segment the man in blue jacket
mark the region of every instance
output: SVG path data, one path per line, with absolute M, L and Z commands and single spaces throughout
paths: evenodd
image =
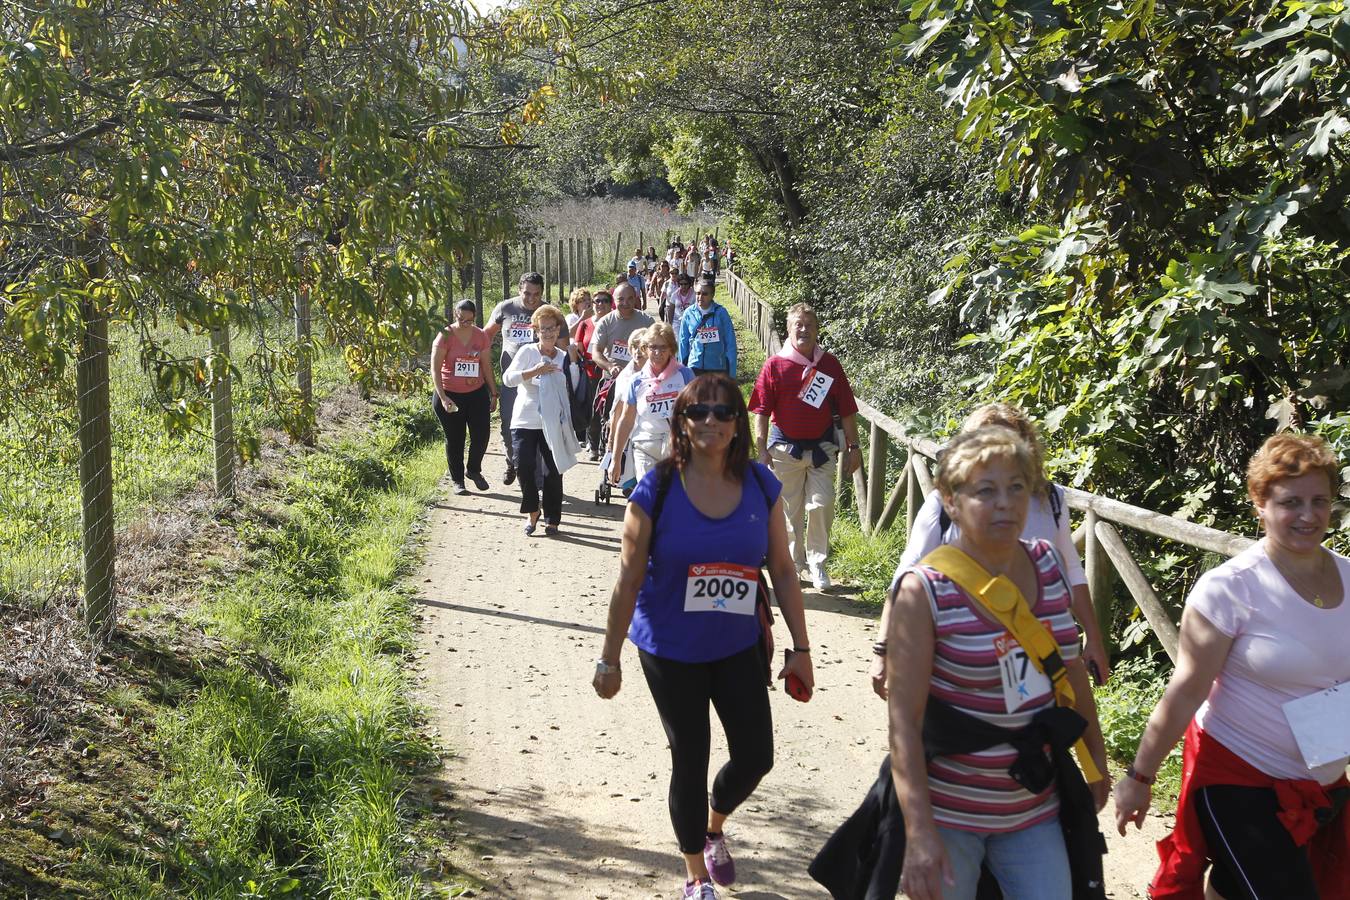
M 680 361 L 694 371 L 696 375 L 711 372 L 723 372 L 736 379 L 736 339 L 733 324 L 726 309 L 714 302 L 716 281 L 709 277 L 700 280 L 695 292 L 697 303 L 686 310 L 680 321 L 677 334 Z

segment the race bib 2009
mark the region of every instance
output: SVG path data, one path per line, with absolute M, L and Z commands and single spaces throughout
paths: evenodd
M 724 612 L 741 615 L 754 615 L 759 572 L 756 567 L 723 562 L 691 565 L 688 570 L 684 610 L 688 612 Z
M 999 668 L 1006 713 L 1015 712 L 1028 702 L 1052 692 L 1052 686 L 1049 677 L 1043 673 L 1016 639 L 1006 631 L 1001 637 L 995 639 L 994 646 Z
M 475 378 L 479 377 L 480 367 L 480 359 L 476 357 L 457 357 L 454 361 L 453 373 L 455 377 L 471 378 Z
M 833 378 L 815 369 L 809 369 L 805 374 L 803 387 L 799 394 L 799 398 L 812 408 L 819 409 L 826 398 L 833 383 Z

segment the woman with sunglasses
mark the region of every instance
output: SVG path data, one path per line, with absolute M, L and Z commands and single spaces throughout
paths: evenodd
M 677 360 L 677 345 L 673 330 L 667 323 L 656 323 L 646 330 L 644 345 L 647 361 L 623 398 L 625 405 L 614 429 L 614 447 L 623 448 L 632 436 L 634 471 L 639 480 L 670 452 L 672 436 L 670 423 L 675 397 L 694 377 L 693 372 Z M 621 476 L 621 460 L 617 459 L 611 464 L 611 482 L 618 483 Z
M 760 625 L 755 609 L 758 569 L 766 561 L 794 647 L 779 677 L 797 676 L 809 691 L 814 683 L 802 597 L 788 545 L 779 484 L 768 468 L 750 459 L 750 429 L 745 403 L 734 382 L 721 374 L 698 377 L 679 393 L 673 407 L 671 455 L 640 481 L 629 500 L 624 523 L 619 576 L 612 595 L 604 643 L 592 683 L 599 697 L 611 699 L 621 688 L 620 655 L 626 635 L 634 644 L 671 748 L 672 772 L 668 796 L 669 811 L 685 866 L 684 898 L 717 900 L 714 884 L 733 884 L 736 871 L 724 835 L 725 820 L 752 792 L 773 763 L 772 720 L 759 645 Z M 710 754 L 709 705 L 715 709 L 726 734 L 729 758 L 715 777 L 709 799 L 707 780 Z
M 533 312 L 531 323 L 538 336 L 538 343 L 523 345 L 502 377 L 503 383 L 519 389 L 511 420 L 511 432 L 522 498 L 521 511 L 529 517 L 525 530 L 527 537 L 535 532 L 540 515 L 539 487 L 536 481 L 537 460 L 541 457 L 545 466 L 542 509 L 546 535 L 557 535 L 560 523 L 563 488 L 562 474 L 575 465 L 579 446 L 572 424 L 570 394 L 563 366 L 567 351 L 558 346 L 559 337 L 567 332 L 565 316 L 553 306 L 543 305 Z

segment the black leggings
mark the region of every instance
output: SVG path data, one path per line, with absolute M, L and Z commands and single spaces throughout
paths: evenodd
M 446 392 L 457 408 L 455 412 L 446 412 L 438 395 L 433 395 L 433 408 L 445 435 L 447 467 L 453 481 L 463 482 L 466 474 L 464 457 L 466 428 L 469 437 L 468 474 L 481 476 L 481 464 L 487 448 L 490 430 L 490 394 L 485 383 L 474 391 L 466 393 Z
M 1277 817 L 1279 805 L 1274 789 L 1269 788 L 1222 785 L 1212 785 L 1196 790 L 1194 802 L 1212 861 L 1211 886 L 1227 900 L 1318 900 L 1319 893 L 1315 884 L 1307 847 L 1299 847 Z M 1346 815 L 1341 808 L 1335 815 Z
M 715 812 L 730 815 L 750 794 L 773 766 L 773 738 L 770 705 L 757 645 L 729 657 L 706 663 L 686 663 L 658 657 L 640 649 L 640 661 L 670 745 L 673 766 L 668 795 L 669 811 L 681 852 L 691 854 L 703 851 L 709 803 L 707 785 L 711 736 L 708 706 L 711 701 L 727 737 L 729 760 L 718 772 L 713 783 L 710 805 Z
M 511 429 L 519 485 L 522 495 L 521 513 L 532 513 L 540 511 L 539 485 L 536 479 L 537 469 L 541 457 L 543 464 L 543 487 L 542 516 L 546 524 L 560 523 L 563 492 L 563 478 L 557 468 L 542 429 Z

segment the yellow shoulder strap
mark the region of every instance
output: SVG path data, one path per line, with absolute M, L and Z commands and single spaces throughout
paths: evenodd
M 966 553 L 951 545 L 941 545 L 923 558 L 920 564 L 933 568 L 950 578 L 995 617 L 1027 651 L 1034 665 L 1051 679 L 1057 705 L 1075 707 L 1075 695 L 1054 637 L 1034 615 L 1026 599 L 1014 583 L 1004 575 L 993 576 Z M 1087 781 L 1094 782 L 1102 778 L 1081 739 L 1075 743 L 1075 750 Z

